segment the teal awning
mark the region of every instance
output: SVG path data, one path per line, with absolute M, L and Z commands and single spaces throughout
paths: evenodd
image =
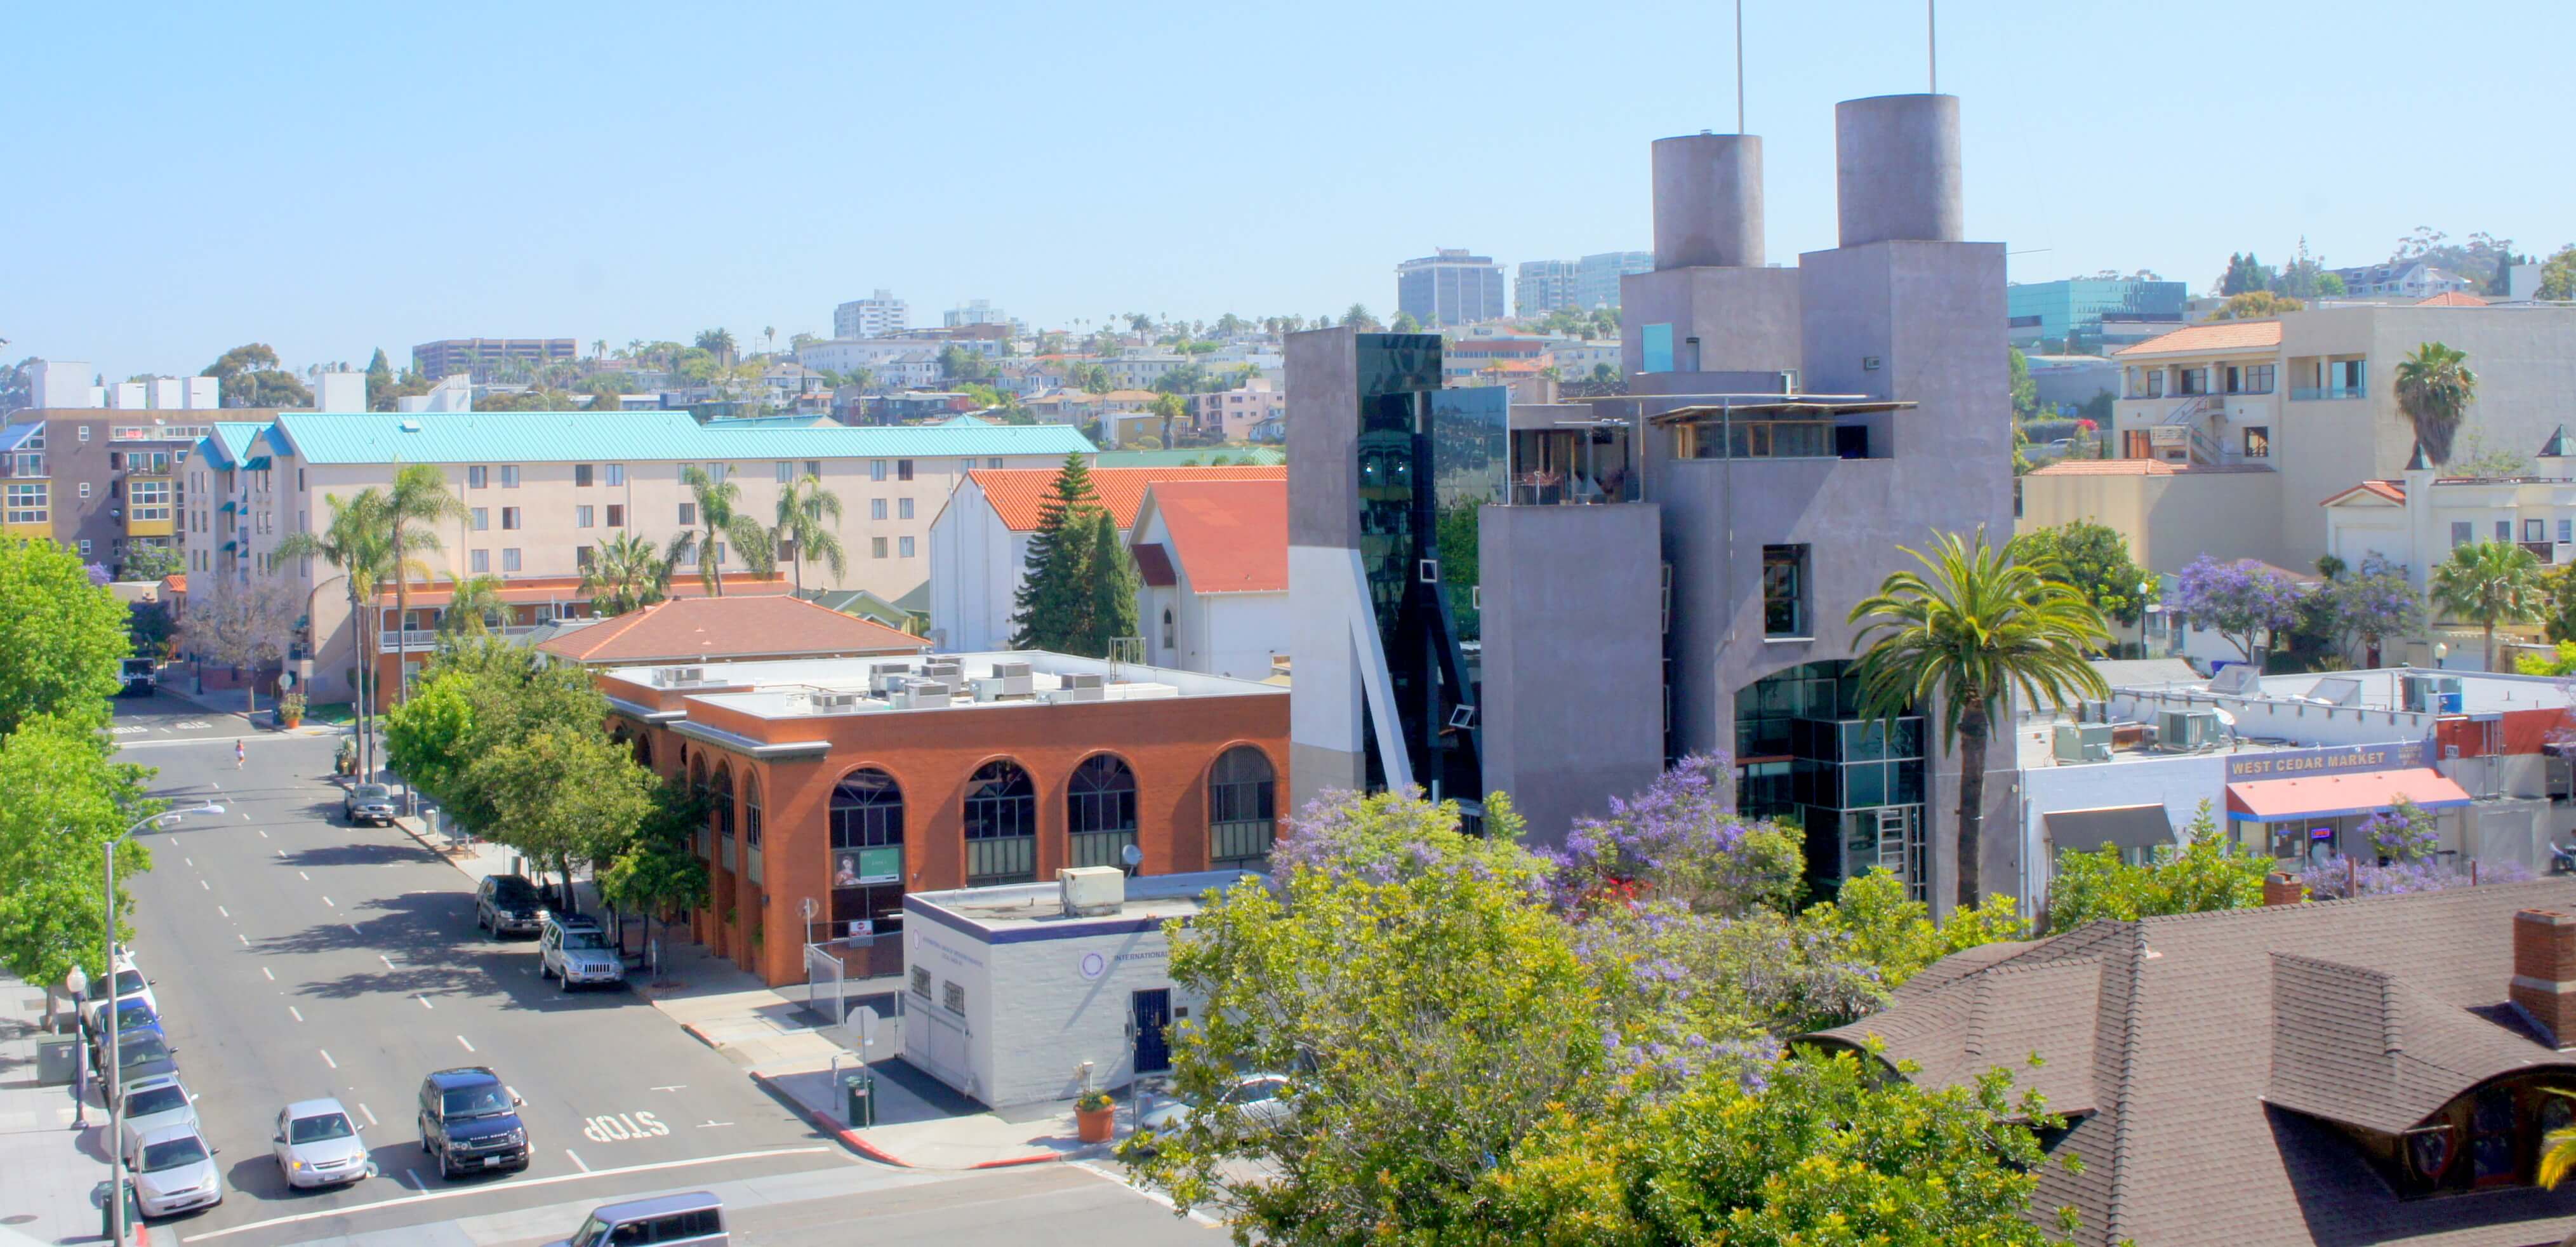
M 218 508 L 219 513 L 227 513 L 235 511 L 238 505 L 235 501 L 227 500 Z
M 220 548 L 218 552 L 229 552 L 235 550 L 237 542 L 232 541 L 225 541 Z
M 243 470 L 268 470 L 271 466 L 270 456 L 263 455 L 252 458 L 241 465 Z

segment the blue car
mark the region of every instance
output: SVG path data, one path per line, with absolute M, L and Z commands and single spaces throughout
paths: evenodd
M 167 1036 L 161 1022 L 151 1004 L 138 998 L 119 1001 L 115 1011 L 115 1021 L 120 1047 L 130 1046 L 147 1036 L 166 1044 Z M 107 1041 L 103 1028 L 91 1036 L 93 1064 L 104 1064 Z

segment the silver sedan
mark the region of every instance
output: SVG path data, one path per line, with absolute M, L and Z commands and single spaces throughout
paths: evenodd
M 293 1103 L 278 1114 L 272 1147 L 283 1176 L 291 1187 L 306 1188 L 349 1183 L 376 1175 L 376 1168 L 351 1117 L 336 1099 L 322 1098 Z

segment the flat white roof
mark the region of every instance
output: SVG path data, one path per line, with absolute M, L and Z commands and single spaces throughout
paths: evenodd
M 1202 910 L 1207 895 L 1260 876 L 1249 872 L 1225 870 L 1165 875 L 1132 876 L 1125 881 L 1125 898 L 1117 910 L 1087 915 L 1066 915 L 1058 883 L 1027 883 L 910 893 L 905 896 L 905 910 L 990 943 L 1016 943 L 1111 934 L 1155 928 L 1168 919 L 1193 917 Z
M 1039 651 L 997 651 L 953 654 L 696 663 L 665 663 L 609 668 L 607 675 L 638 685 L 688 691 L 690 699 L 768 719 L 875 713 L 935 713 L 1015 706 L 1238 696 L 1285 696 L 1287 689 L 1261 682 Z M 959 682 L 946 706 L 912 706 L 881 682 L 884 676 L 918 680 L 936 663 L 955 663 Z M 1025 693 L 1002 688 L 996 664 L 1027 663 L 1029 687 Z M 1076 688 L 1077 677 L 1098 677 L 1097 689 Z

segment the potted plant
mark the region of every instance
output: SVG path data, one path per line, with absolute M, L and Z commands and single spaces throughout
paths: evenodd
M 1105 1091 L 1095 1089 L 1084 1092 L 1075 1102 L 1079 1140 L 1086 1143 L 1108 1142 L 1114 1134 L 1115 1100 Z
M 277 721 L 282 728 L 299 727 L 307 707 L 306 697 L 299 692 L 289 692 L 282 695 L 277 701 L 275 709 Z

